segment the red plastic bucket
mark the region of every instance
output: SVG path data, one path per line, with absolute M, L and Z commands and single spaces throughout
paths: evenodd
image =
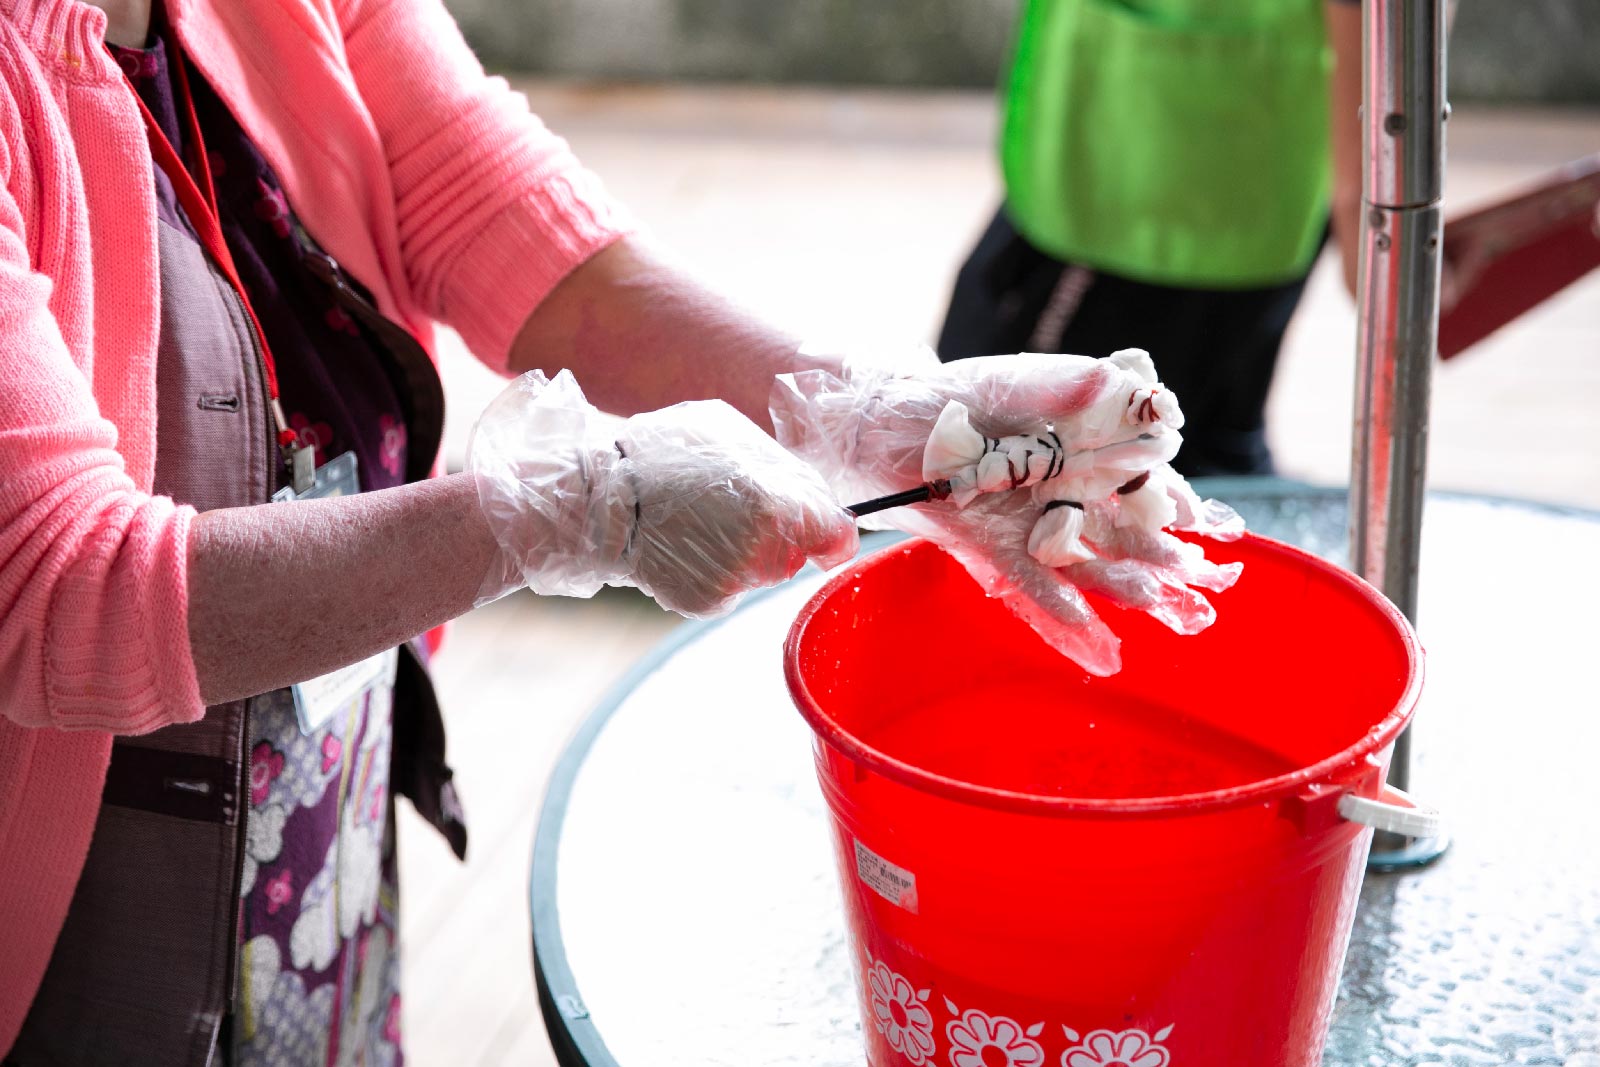
M 1124 670 L 1109 679 L 1093 678 L 1052 651 L 933 545 L 908 541 L 864 558 L 830 581 L 804 608 L 788 636 L 784 663 L 793 698 L 815 732 L 818 775 L 830 810 L 859 983 L 869 1063 L 876 1067 L 1315 1067 L 1319 1062 L 1374 824 L 1411 813 L 1408 799 L 1382 785 L 1393 742 L 1412 714 L 1421 684 L 1421 653 L 1407 620 L 1366 583 L 1312 555 L 1250 535 L 1237 543 L 1206 543 L 1211 559 L 1246 563 L 1238 585 L 1215 598 L 1219 620 L 1201 635 L 1179 637 L 1142 615 L 1096 604 L 1123 640 Z

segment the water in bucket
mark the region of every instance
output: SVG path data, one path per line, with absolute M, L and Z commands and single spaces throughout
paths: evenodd
M 1181 713 L 1160 701 L 1110 698 L 1106 687 L 1077 686 L 1075 692 L 1050 693 L 1048 683 L 996 681 L 986 692 L 984 704 L 976 716 L 970 693 L 908 709 L 863 731 L 862 741 L 876 750 L 894 754 L 924 770 L 970 783 L 1040 795 L 1102 798 L 1163 796 L 1228 788 L 1290 772 L 1295 762 L 1247 738 Z M 973 730 L 975 717 L 981 721 L 981 730 Z M 1025 746 L 1012 742 L 1026 737 Z
M 1339 814 L 1345 795 L 1379 796 L 1392 741 L 1412 713 L 1420 683 L 1420 653 L 1406 621 L 1366 584 L 1312 556 L 1262 538 L 1206 546 L 1210 558 L 1246 563 L 1239 585 L 1216 597 L 1219 622 L 1202 634 L 1181 638 L 1140 615 L 1097 604 L 1124 641 L 1124 671 L 1098 680 L 1053 652 L 933 545 L 894 546 L 856 563 L 813 597 L 790 633 L 785 665 L 794 699 L 816 732 L 819 779 L 830 808 L 861 997 L 868 1062 L 875 1067 L 1055 1067 L 1314 1067 L 1319 1062 L 1371 832 Z

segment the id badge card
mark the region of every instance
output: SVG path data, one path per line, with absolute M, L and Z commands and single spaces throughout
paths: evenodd
M 271 499 L 273 503 L 354 495 L 360 491 L 357 473 L 357 455 L 353 452 L 346 452 L 315 469 L 312 486 L 302 492 L 296 493 L 292 485 L 286 485 L 273 494 Z
M 311 736 L 328 723 L 338 712 L 363 696 L 367 691 L 382 686 L 393 686 L 397 672 L 398 650 L 391 648 L 359 662 L 291 686 L 299 727 L 304 735 Z M 271 497 L 274 503 L 355 495 L 360 491 L 357 473 L 357 455 L 346 451 L 315 470 L 313 485 L 297 494 L 292 485 L 283 487 Z
M 313 736 L 343 709 L 360 700 L 368 691 L 381 687 L 392 687 L 395 681 L 398 661 L 398 648 L 391 648 L 359 662 L 294 685 L 292 691 L 299 726 L 303 736 Z

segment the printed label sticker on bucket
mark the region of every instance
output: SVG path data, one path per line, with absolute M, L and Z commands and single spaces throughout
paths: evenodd
M 854 842 L 857 874 L 861 881 L 887 900 L 912 913 L 917 913 L 918 905 L 915 874 L 883 858 L 857 840 Z

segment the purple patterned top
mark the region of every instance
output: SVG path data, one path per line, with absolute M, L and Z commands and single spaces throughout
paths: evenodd
M 282 404 L 290 424 L 315 451 L 318 465 L 346 451 L 355 451 L 363 491 L 404 484 L 407 440 L 403 411 L 377 342 L 335 302 L 326 286 L 305 269 L 299 228 L 275 174 L 206 81 L 191 66 L 189 79 L 217 194 L 222 231 L 277 364 Z M 155 36 L 147 50 L 110 48 L 175 148 L 187 160 L 184 123 L 180 121 L 164 43 Z M 192 233 L 166 176 L 156 167 L 158 216 L 183 231 Z

